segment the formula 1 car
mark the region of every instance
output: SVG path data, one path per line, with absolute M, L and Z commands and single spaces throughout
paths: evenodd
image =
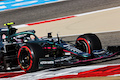
M 15 23 L 13 22 L 11 22 L 3 25 L 8 26 L 8 28 L 1 28 L 0 31 L 0 70 L 6 70 L 9 68 L 16 67 L 20 66 L 23 71 L 30 72 L 35 71 L 42 68 L 59 66 L 66 65 L 76 64 L 80 63 L 85 62 L 102 59 L 105 58 L 111 57 L 117 54 L 119 52 L 117 52 L 118 50 L 117 49 L 115 54 L 114 51 L 111 46 L 110 48 L 109 46 L 109 52 L 105 50 L 102 49 L 102 46 L 100 41 L 98 37 L 94 34 L 88 34 L 80 35 L 77 39 L 74 46 L 72 45 L 67 44 L 66 42 L 61 39 L 60 39 L 58 35 L 57 36 L 56 38 L 53 38 L 51 32 L 50 34 L 49 32 L 47 37 L 39 38 L 35 35 L 35 31 L 34 30 L 30 30 L 17 33 L 17 29 L 12 27 L 11 25 Z

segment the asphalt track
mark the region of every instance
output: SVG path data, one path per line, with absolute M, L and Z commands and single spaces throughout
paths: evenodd
M 84 9 L 83 11 L 81 10 L 80 12 L 79 8 L 80 10 L 80 7 L 76 9 L 75 10 L 78 10 L 74 12 L 74 10 L 72 12 L 72 10 L 68 10 L 68 14 L 67 11 L 64 11 L 59 14 L 57 14 L 57 10 L 56 9 L 55 13 L 53 13 L 48 16 L 47 15 L 49 14 L 43 11 L 43 12 L 47 14 L 42 14 L 42 16 L 40 16 L 41 14 L 39 13 L 39 9 L 38 11 L 39 15 L 35 14 L 38 12 L 33 13 L 32 12 L 34 12 L 35 9 L 39 7 L 38 6 L 32 7 L 30 9 L 34 11 L 31 12 L 31 11 L 29 12 L 29 8 L 20 9 L 18 10 L 14 10 L 10 11 L 0 12 L 0 19 L 1 23 L 0 21 L 1 26 L 4 22 L 8 21 L 7 22 L 11 21 L 15 21 L 18 23 L 16 23 L 17 25 L 20 24 L 28 23 L 38 21 L 54 18 L 59 17 L 66 16 L 74 14 L 79 14 L 85 12 L 89 12 L 89 10 L 91 11 L 100 9 L 111 7 L 119 6 L 120 2 L 119 0 L 105 0 L 107 1 L 104 0 L 100 0 L 98 1 L 99 3 L 95 5 L 92 5 L 95 3 L 92 3 L 88 5 L 87 6 L 84 4 L 86 6 Z M 95 35 L 99 35 L 98 36 L 102 42 L 103 46 L 103 48 L 107 47 L 109 45 L 120 45 L 120 31 L 118 31 L 116 32 L 101 33 Z M 62 5 L 62 6 L 66 6 L 64 5 L 63 4 L 68 4 L 66 3 L 68 2 L 70 4 L 72 4 L 70 5 L 67 5 L 70 6 L 72 5 L 73 4 L 76 4 L 77 7 L 77 4 L 80 1 L 83 1 L 83 4 L 84 2 L 84 0 L 74 0 L 74 1 L 78 1 L 77 3 L 70 3 L 70 2 L 73 2 L 70 0 L 68 1 L 64 1 L 66 2 L 64 3 L 63 2 L 51 4 L 46 5 L 42 5 L 42 9 L 43 7 L 45 10 L 44 6 L 49 6 L 51 5 L 53 9 L 56 8 L 58 7 L 55 7 L 53 8 L 53 5 L 60 6 L 61 3 Z M 79 36 L 77 35 L 78 36 L 63 37 L 63 40 L 67 41 L 68 43 L 72 44 L 76 41 L 74 40 Z M 120 60 L 119 59 L 115 59 L 110 61 L 99 63 L 97 63 L 97 65 L 100 64 L 112 64 L 119 63 Z M 91 0 L 86 0 L 88 1 L 92 1 L 96 3 L 97 3 L 97 1 Z M 117 24 L 118 25 L 114 24 L 117 26 L 116 31 L 118 27 L 119 30 L 119 25 Z M 48 8 L 50 9 L 50 7 L 45 7 Z M 51 12 L 55 12 L 53 11 L 55 10 L 51 11 Z M 87 4 L 88 2 L 85 1 Z M 62 9 L 67 8 L 65 7 Z M 80 3 L 78 4 L 79 6 L 80 4 Z M 108 5 L 106 4 L 107 2 L 108 4 Z M 82 10 L 83 8 L 83 7 L 82 5 Z M 117 21 L 115 20 L 114 20 L 115 22 Z M 103 4 L 101 5 L 98 4 Z M 89 6 L 91 5 L 92 7 Z M 40 6 L 39 8 L 41 9 Z M 16 13 L 13 12 L 18 12 Z M 31 15 L 36 15 L 34 16 Z M 23 13 L 22 11 L 23 9 Z M 29 20 L 28 18 L 29 16 Z M 95 65 L 94 63 L 93 65 Z M 48 11 L 49 13 L 49 10 Z M 24 15 L 26 16 L 23 16 Z M 26 22 L 27 21 L 29 22 Z M 47 34 L 47 31 L 46 32 Z
M 60 17 L 76 14 L 85 13 L 85 12 L 89 12 L 97 10 L 106 9 L 104 8 L 109 8 L 117 6 L 120 6 L 120 0 L 66 0 L 68 1 L 58 2 L 60 3 L 55 3 L 44 5 L 37 6 L 26 8 L 18 9 L 9 11 L 1 12 L 0 13 L 0 27 L 3 27 L 3 24 L 7 22 L 14 21 L 16 22 L 16 25 L 21 24 L 23 24 L 33 22 L 40 21 L 44 20 L 49 19 Z

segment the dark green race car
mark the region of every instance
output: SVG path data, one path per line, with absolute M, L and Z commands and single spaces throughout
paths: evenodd
M 0 69 L 1 71 L 5 70 L 5 72 L 8 68 L 12 69 L 14 67 L 19 67 L 24 70 L 24 71 L 29 72 L 35 71 L 42 68 L 49 68 L 57 66 L 67 65 L 78 64 L 91 61 L 97 60 L 105 58 L 111 57 L 119 53 L 117 49 L 116 52 L 115 54 L 114 51 L 110 46 L 109 48 L 109 52 L 105 50 L 102 49 L 101 43 L 98 37 L 94 34 L 87 34 L 81 35 L 77 38 L 74 46 L 66 43 L 57 36 L 57 38 L 52 38 L 52 37 L 51 33 L 48 33 L 48 36 L 44 38 L 39 38 L 35 35 L 35 31 L 34 30 L 30 30 L 17 33 L 16 32 L 17 29 L 12 27 L 11 25 L 15 23 L 11 22 L 3 25 L 8 26 L 8 28 L 1 28 L 0 31 Z

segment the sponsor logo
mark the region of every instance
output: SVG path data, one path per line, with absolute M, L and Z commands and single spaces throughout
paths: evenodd
M 54 61 L 41 61 L 40 64 L 54 64 Z
M 59 59 L 57 59 L 53 61 L 40 61 L 41 66 L 42 65 L 47 64 L 55 64 L 55 62 L 58 62 L 67 61 L 71 59 L 72 59 L 71 55 L 70 57 L 66 57 L 66 58 L 63 57 Z

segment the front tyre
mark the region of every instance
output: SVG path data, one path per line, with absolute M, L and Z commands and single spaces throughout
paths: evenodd
M 40 47 L 40 45 L 33 43 L 27 43 L 27 44 L 23 46 L 19 49 L 17 59 L 18 57 L 18 62 L 22 70 L 24 70 L 26 72 L 31 72 L 35 71 L 39 69 L 39 59 L 40 57 L 44 57 L 44 53 L 43 52 L 42 47 Z
M 76 43 L 76 48 L 77 48 L 83 51 L 84 52 L 91 54 L 92 57 L 94 57 L 94 55 L 92 53 L 93 50 L 101 50 L 102 48 L 102 46 L 99 38 L 94 34 L 83 34 L 85 35 L 80 35 L 77 39 L 75 45 Z

